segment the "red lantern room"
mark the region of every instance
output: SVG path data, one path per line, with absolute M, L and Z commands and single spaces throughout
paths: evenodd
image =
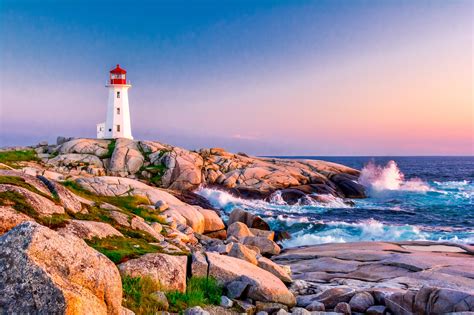
M 120 68 L 119 64 L 117 64 L 116 68 L 110 71 L 110 84 L 116 85 L 119 84 L 126 84 L 126 70 Z

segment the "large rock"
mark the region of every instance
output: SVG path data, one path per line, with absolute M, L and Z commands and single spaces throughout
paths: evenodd
M 197 210 L 203 215 L 204 219 L 204 233 L 207 233 L 221 230 L 225 228 L 225 226 L 222 220 L 215 210 L 205 209 L 196 206 Z
M 336 185 L 342 192 L 346 198 L 366 198 L 365 187 L 357 182 L 357 177 L 352 175 L 344 174 L 335 174 L 329 179 L 336 184 Z
M 366 312 L 369 307 L 374 305 L 375 303 L 373 296 L 370 293 L 366 292 L 359 292 L 354 295 L 349 302 L 352 311 L 362 313 Z
M 111 141 L 112 140 L 88 139 L 73 139 L 73 140 L 62 143 L 59 148 L 59 152 L 62 154 L 76 153 L 77 154 L 85 154 L 94 155 L 98 157 L 104 156 L 108 154 L 108 147 Z
M 82 239 L 90 240 L 94 238 L 103 238 L 115 236 L 119 236 L 123 237 L 122 233 L 121 233 L 109 224 L 102 222 L 91 221 L 81 220 L 69 220 L 67 225 L 58 230 L 58 232 L 69 233 L 74 235 Z
M 101 177 L 83 178 L 77 179 L 77 182 L 84 188 L 94 193 L 105 196 L 127 196 L 129 195 L 146 197 L 152 205 L 161 200 L 165 202 L 169 205 L 169 209 L 163 212 L 165 213 L 175 212 L 186 219 L 186 224 L 192 228 L 196 233 L 203 233 L 205 224 L 204 217 L 196 208 L 185 203 L 175 197 L 166 191 L 158 188 L 147 185 L 139 181 L 127 178 L 104 176 Z
M 137 142 L 129 139 L 121 138 L 120 139 L 116 139 L 115 148 L 111 157 L 108 169 L 108 173 L 115 176 L 117 175 L 121 176 L 132 175 L 138 172 L 143 165 L 144 161 L 144 157 L 141 153 Z
M 12 192 L 20 194 L 24 197 L 26 201 L 35 211 L 39 216 L 46 217 L 50 216 L 54 214 L 64 214 L 65 212 L 63 207 L 56 204 L 52 201 L 46 198 L 27 189 L 20 187 L 7 184 L 0 184 L 0 192 Z
M 277 277 L 281 280 L 286 283 L 291 283 L 292 279 L 287 270 L 277 264 L 269 259 L 265 257 L 259 257 L 258 260 L 257 265 L 261 268 L 271 273 Z
M 441 288 L 429 287 L 423 287 L 418 292 L 414 291 L 408 291 L 404 293 L 396 293 L 385 299 L 386 305 L 389 310 L 395 314 L 401 314 L 414 313 L 419 314 L 423 313 L 430 314 L 444 314 L 454 312 L 465 312 L 474 311 L 474 292 L 470 291 L 470 292 Z
M 208 275 L 214 277 L 222 284 L 227 284 L 237 280 L 248 284 L 248 297 L 255 300 L 271 302 L 276 302 L 291 306 L 295 304 L 295 298 L 292 293 L 288 290 L 281 280 L 270 273 L 246 261 L 232 257 L 222 255 L 212 252 L 207 252 L 207 260 L 197 256 L 193 257 L 192 269 L 193 275 L 204 276 Z
M 227 235 L 228 237 L 232 236 L 240 240 L 244 240 L 243 239 L 248 236 L 253 236 L 253 234 L 249 229 L 245 223 L 239 222 L 233 222 L 235 223 L 230 224 L 227 230 Z
M 229 227 L 232 223 L 237 222 L 241 222 L 245 224 L 250 228 L 254 228 L 264 230 L 270 230 L 270 229 L 267 223 L 262 219 L 260 217 L 253 214 L 244 210 L 236 208 L 231 212 L 229 218 L 228 223 Z
M 46 195 L 51 196 L 51 193 L 47 186 L 39 179 L 37 177 L 24 172 L 25 170 L 23 172 L 16 170 L 1 170 L 0 168 L 0 176 L 3 176 L 16 177 L 28 184 L 32 186 L 42 193 Z
M 174 147 L 172 151 L 165 153 L 158 163 L 165 165 L 166 170 L 161 180 L 163 187 L 178 190 L 191 190 L 196 188 L 201 184 L 203 160 L 199 154 L 176 147 Z
M 175 256 L 158 253 L 150 253 L 123 263 L 118 266 L 121 273 L 132 277 L 141 277 L 148 276 L 161 285 L 161 290 L 177 290 L 184 293 L 186 289 L 186 280 L 187 260 L 187 256 Z
M 279 254 L 281 250 L 281 248 L 274 242 L 265 237 L 260 237 L 248 236 L 243 239 L 243 244 L 248 245 L 254 246 L 260 249 L 261 254 L 275 255 Z
M 22 213 L 21 213 L 10 207 L 4 207 L 0 206 L 0 235 L 1 235 L 7 232 L 19 224 L 26 221 L 33 221 L 33 219 Z
M 62 154 L 48 160 L 47 164 L 51 166 L 66 166 L 71 167 L 83 165 L 90 165 L 94 166 L 98 168 L 103 168 L 104 164 L 100 158 L 94 155 L 86 154 L 79 154 L 71 153 L 69 154 Z
M 121 310 L 122 295 L 121 278 L 115 265 L 103 255 L 86 245 L 84 241 L 74 236 L 68 234 L 62 235 L 45 227 L 33 222 L 24 222 L 0 237 L 0 309 L 7 314 L 120 314 Z
M 245 260 L 255 265 L 257 265 L 257 253 L 250 249 L 249 249 L 244 245 L 237 243 L 233 243 L 228 255 L 233 257 Z

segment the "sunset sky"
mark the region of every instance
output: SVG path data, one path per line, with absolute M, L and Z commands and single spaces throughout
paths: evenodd
M 218 147 L 261 155 L 474 155 L 473 58 L 473 1 L 339 1 L 100 1 L 44 1 L 0 0 L 0 146 L 34 144 L 41 140 L 55 141 L 57 135 L 95 137 L 96 123 L 104 121 L 108 93 L 104 85 L 109 71 L 118 63 L 127 70 L 133 86 L 129 93 L 134 137 L 164 142 L 189 148 Z

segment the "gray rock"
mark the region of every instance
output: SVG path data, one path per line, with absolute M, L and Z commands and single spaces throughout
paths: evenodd
M 278 311 L 278 310 L 283 309 L 287 312 L 288 308 L 287 306 L 280 303 L 276 303 L 268 302 L 257 301 L 256 303 L 256 307 L 257 311 L 263 311 L 267 312 L 271 314 Z
M 235 304 L 236 308 L 241 310 L 247 314 L 254 314 L 256 310 L 256 306 L 246 301 L 239 300 L 235 300 Z
M 255 314 L 257 315 L 268 315 L 269 313 L 264 311 L 260 311 Z
M 349 302 L 352 297 L 355 293 L 354 289 L 346 287 L 336 287 L 338 288 L 333 288 L 326 290 L 319 294 L 314 297 L 314 300 L 318 301 L 324 304 L 326 308 L 334 308 L 338 303 L 343 302 Z
M 325 311 L 325 305 L 322 303 L 317 301 L 314 301 L 307 305 L 306 308 L 309 311 Z
M 351 313 L 351 308 L 349 304 L 345 302 L 340 302 L 334 307 L 334 311 L 338 313 L 341 313 L 346 315 L 350 315 Z
M 384 315 L 386 312 L 386 307 L 382 305 L 375 305 L 370 307 L 366 310 L 366 314 L 369 315 Z
M 311 315 L 311 312 L 307 310 L 304 308 L 299 307 L 295 307 L 291 310 L 291 314 L 294 315 Z
M 69 234 L 62 235 L 34 222 L 24 222 L 0 237 L 0 308 L 4 314 L 119 314 L 121 310 L 122 295 L 121 278 L 115 265 L 107 258 L 90 247 L 82 240 Z
M 364 313 L 369 307 L 374 305 L 375 303 L 373 296 L 370 293 L 366 292 L 357 292 L 351 299 L 349 303 L 350 307 L 351 305 L 351 311 Z
M 234 299 L 245 298 L 246 289 L 248 288 L 248 284 L 247 283 L 243 281 L 236 280 L 227 284 L 225 287 L 227 291 L 227 295 L 231 298 Z
M 227 308 L 231 308 L 233 305 L 233 301 L 226 296 L 221 296 L 220 306 Z
M 184 314 L 187 315 L 209 315 L 211 314 L 207 311 L 203 309 L 199 306 L 194 306 L 196 307 L 192 307 L 185 310 Z

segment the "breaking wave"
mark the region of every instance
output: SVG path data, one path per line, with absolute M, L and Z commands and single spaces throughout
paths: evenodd
M 366 187 L 375 192 L 386 190 L 415 191 L 422 192 L 430 191 L 430 186 L 420 179 L 416 178 L 405 180 L 404 175 L 400 170 L 395 161 L 391 160 L 384 166 L 379 166 L 372 162 L 369 162 L 361 171 L 359 182 Z

